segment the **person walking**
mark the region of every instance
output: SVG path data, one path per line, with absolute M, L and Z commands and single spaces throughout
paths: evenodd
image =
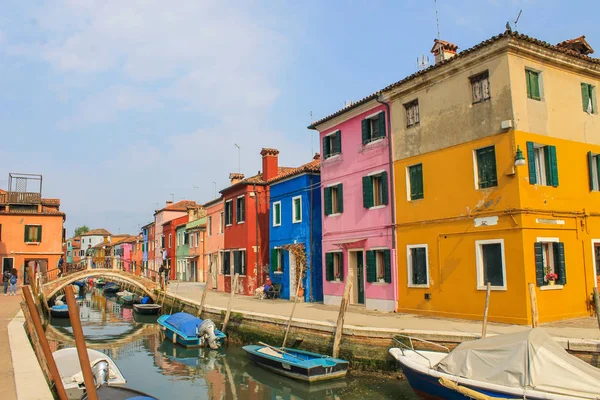
M 62 277 L 63 273 L 64 259 L 63 255 L 61 255 L 59 260 L 58 261 L 58 266 L 57 264 L 59 271 L 58 276 L 59 278 Z
M 11 276 L 10 272 L 7 270 L 6 270 L 3 272 L 2 279 L 4 287 L 4 296 L 7 296 L 8 289 L 9 287 L 9 283 Z
M 18 273 L 15 267 L 11 270 L 11 274 L 9 282 L 10 286 L 9 287 L 9 294 L 14 295 L 12 296 L 16 295 L 17 289 L 18 277 Z

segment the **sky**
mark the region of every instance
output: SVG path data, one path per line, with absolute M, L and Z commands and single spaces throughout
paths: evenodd
M 428 55 L 437 34 L 434 0 L 218 1 L 187 0 L 167 1 L 139 0 L 2 0 L 0 18 L 0 188 L 7 188 L 9 172 L 43 174 L 43 197 L 60 198 L 68 237 L 78 225 L 107 229 L 114 233 L 137 233 L 169 199 L 205 202 L 215 198 L 215 191 L 228 186 L 228 174 L 239 170 L 248 177 L 261 169 L 261 147 L 280 149 L 279 165 L 296 166 L 309 162 L 319 147 L 316 132 L 306 129 L 310 122 L 335 112 L 348 101 L 356 101 L 417 71 L 417 57 Z M 513 24 L 520 11 L 517 31 L 554 44 L 584 34 L 589 43 L 600 51 L 599 0 L 580 1 L 536 0 L 437 0 L 440 37 L 456 44 L 463 50 L 504 31 L 507 20 Z

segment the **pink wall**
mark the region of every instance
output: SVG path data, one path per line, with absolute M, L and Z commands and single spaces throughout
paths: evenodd
M 222 199 L 215 203 L 212 203 L 206 207 L 207 216 L 207 231 L 204 237 L 205 239 L 205 254 L 211 255 L 224 249 L 224 234 L 220 232 L 220 214 L 225 207 Z M 220 291 L 224 291 L 225 285 L 225 281 L 224 276 L 218 273 L 217 280 L 217 289 Z M 208 217 L 212 217 L 212 230 L 209 236 L 208 227 Z M 220 266 L 221 261 L 220 256 L 218 258 L 217 272 L 220 272 L 221 264 Z M 210 260 L 207 260 L 206 263 L 208 272 L 208 266 L 210 266 Z
M 392 189 L 389 162 L 389 133 L 386 126 L 386 137 L 366 146 L 362 144 L 362 119 L 381 111 L 387 112 L 385 106 L 374 103 L 372 108 L 320 132 L 321 148 L 324 135 L 341 130 L 342 154 L 323 160 L 321 166 L 321 185 L 325 187 L 339 183 L 343 183 L 343 213 L 331 216 L 323 216 L 323 261 L 326 253 L 341 250 L 336 244 L 356 239 L 367 239 L 364 243 L 357 246 L 364 251 L 379 247 L 391 249 L 392 283 L 387 284 L 366 282 L 366 268 L 365 272 L 365 295 L 367 307 L 382 309 L 378 307 L 369 307 L 369 303 L 381 305 L 381 302 L 370 302 L 369 299 L 385 300 L 386 307 L 395 307 L 394 297 L 396 285 L 396 256 L 393 249 L 392 232 Z M 376 209 L 365 209 L 363 203 L 362 177 L 371 173 L 385 170 L 388 174 L 388 204 Z M 344 282 L 329 282 L 324 280 L 324 293 L 327 302 L 327 296 L 342 296 L 344 289 Z M 344 277 L 348 272 L 348 251 L 344 249 Z M 323 276 L 325 277 L 325 261 L 323 267 Z
M 122 259 L 124 267 L 124 268 L 127 272 L 131 272 L 132 270 L 132 248 L 133 244 L 129 243 L 125 243 L 122 245 L 123 251 L 123 255 Z

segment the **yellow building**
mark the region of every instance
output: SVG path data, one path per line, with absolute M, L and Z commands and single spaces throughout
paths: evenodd
M 393 142 L 398 278 L 398 311 L 440 316 L 482 319 L 487 281 L 491 283 L 490 320 L 518 324 L 532 323 L 528 284 L 535 284 L 540 322 L 589 315 L 590 297 L 600 274 L 600 119 L 598 115 L 597 90 L 600 85 L 600 60 L 589 56 L 592 50 L 583 37 L 553 45 L 508 31 L 456 55 L 456 45 L 436 40 L 433 50 L 437 64 L 384 89 L 379 96 L 390 103 Z

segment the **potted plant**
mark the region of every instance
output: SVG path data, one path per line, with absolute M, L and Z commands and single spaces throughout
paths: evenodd
M 337 282 L 341 281 L 341 275 L 339 272 L 335 274 L 335 281 Z
M 546 275 L 546 280 L 550 286 L 555 285 L 555 281 L 558 279 L 558 275 L 557 274 L 552 272 L 548 272 Z
M 381 275 L 377 277 L 377 281 L 380 283 L 385 283 L 385 279 L 383 275 Z

